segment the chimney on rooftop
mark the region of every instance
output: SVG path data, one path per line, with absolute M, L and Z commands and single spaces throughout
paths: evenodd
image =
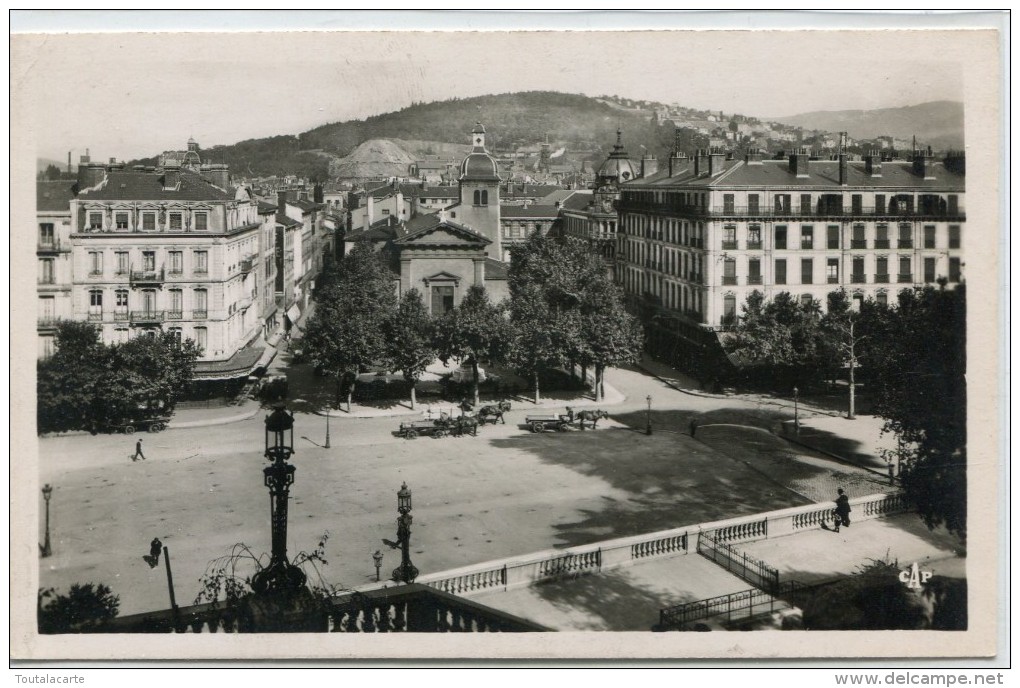
M 164 164 L 164 175 L 163 190 L 178 190 L 180 182 L 180 163 L 175 160 L 167 160 Z
M 215 186 L 225 190 L 229 188 L 230 178 L 228 165 L 224 164 L 207 163 L 201 165 L 200 172 L 206 180 Z
M 712 149 L 709 155 L 709 176 L 716 176 L 723 171 L 723 163 L 726 158 L 726 152 L 720 149 Z
M 657 158 L 646 153 L 641 157 L 641 177 L 645 178 L 655 174 L 657 171 Z
M 927 179 L 935 179 L 932 155 L 930 150 L 916 149 L 913 152 L 912 163 L 913 173 L 917 176 Z
M 868 176 L 881 178 L 882 174 L 882 170 L 881 157 L 878 152 L 871 150 L 864 156 L 865 167 L 865 171 Z
M 847 145 L 847 132 L 840 132 L 840 144 L 838 158 L 838 164 L 839 184 L 845 187 L 848 183 L 848 168 Z
M 790 170 L 797 178 L 805 178 L 809 177 L 808 161 L 810 155 L 808 149 L 802 147 L 796 149 L 789 157 Z
M 758 148 L 750 148 L 746 150 L 745 159 L 745 163 L 749 165 L 762 165 L 763 154 L 762 150 Z
M 88 153 L 88 149 L 86 149 L 86 154 L 81 156 L 78 168 L 78 188 L 82 190 L 96 186 L 104 180 L 106 173 L 106 168 L 104 164 L 100 162 L 92 162 Z
M 700 176 L 708 172 L 708 159 L 709 155 L 708 150 L 699 148 L 696 152 L 695 157 L 695 175 Z

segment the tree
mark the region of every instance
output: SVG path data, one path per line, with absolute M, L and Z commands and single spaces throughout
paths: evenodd
M 819 361 L 819 338 L 820 306 L 816 300 L 806 304 L 798 303 L 794 297 L 787 292 L 781 292 L 775 295 L 771 301 L 766 302 L 762 293 L 755 289 L 747 298 L 742 308 L 742 315 L 723 344 L 727 352 L 734 355 L 745 365 L 795 369 L 799 374 L 814 373 Z
M 856 371 L 858 367 L 861 347 L 867 336 L 858 322 L 860 316 L 851 306 L 849 297 L 844 289 L 828 293 L 827 299 L 827 310 L 820 323 L 820 331 L 823 336 L 822 348 L 826 353 L 826 358 L 840 368 L 845 364 L 848 369 L 849 394 L 847 419 L 855 419 L 856 391 Z
M 404 379 L 410 384 L 411 408 L 415 409 L 416 399 L 416 386 L 429 364 L 436 359 L 437 353 L 433 343 L 434 336 L 432 319 L 422 299 L 421 293 L 416 289 L 411 289 L 402 296 L 397 309 L 387 324 L 387 359 L 402 372 Z
M 37 362 L 37 422 L 39 432 L 56 432 L 89 428 L 101 421 L 105 410 L 97 401 L 103 378 L 109 373 L 109 350 L 101 343 L 99 329 L 88 323 L 73 321 L 63 321 L 58 326 L 55 338 L 55 353 L 50 357 Z
M 100 394 L 107 408 L 117 410 L 115 417 L 129 418 L 143 411 L 171 414 L 182 395 L 190 386 L 200 349 L 193 340 L 178 341 L 175 335 L 169 332 L 160 332 L 150 336 L 138 336 L 123 343 L 111 345 L 110 376 L 104 380 Z
M 37 363 L 38 378 L 37 388 L 38 428 L 40 432 L 97 429 L 154 412 L 164 415 L 171 414 L 181 396 L 188 389 L 200 350 L 190 339 L 180 343 L 172 333 L 160 332 L 151 337 L 142 335 L 120 344 L 105 345 L 101 342 L 98 329 L 87 323 L 68 321 L 60 324 L 56 337 L 56 350 L 53 356 Z
M 113 594 L 110 588 L 102 584 L 87 583 L 83 584 L 72 584 L 67 595 L 59 594 L 52 588 L 38 590 L 37 619 L 39 632 L 43 634 L 94 632 L 104 623 L 117 616 L 119 609 L 119 596 Z
M 323 283 L 316 291 L 316 310 L 309 321 L 304 338 L 305 353 L 315 366 L 336 377 L 336 404 L 340 403 L 343 386 L 347 383 L 347 406 L 350 411 L 356 375 L 371 364 L 385 361 L 387 351 L 385 327 L 396 308 L 396 298 L 392 277 L 380 254 L 374 252 L 368 243 L 360 243 L 337 264 L 333 273 L 325 276 Z
M 533 382 L 534 403 L 540 403 L 540 389 L 539 378 L 542 370 L 563 363 L 565 333 L 563 328 L 564 320 L 551 310 L 539 285 L 530 283 L 519 286 L 517 293 L 510 306 L 511 342 L 508 358 L 510 363 Z
M 441 359 L 445 361 L 451 358 L 471 365 L 473 376 L 473 395 L 475 407 L 479 402 L 479 361 L 483 359 L 494 361 L 504 360 L 508 352 L 510 330 L 503 304 L 492 304 L 483 286 L 473 285 L 468 290 L 460 304 L 438 320 L 436 332 L 436 345 Z
M 939 289 L 928 287 L 901 291 L 896 309 L 868 303 L 862 311 L 862 325 L 869 335 L 864 347 L 867 362 L 868 384 L 872 391 L 876 412 L 886 418 L 886 430 L 896 434 L 899 449 L 894 453 L 900 464 L 902 485 L 907 497 L 931 529 L 941 524 L 965 540 L 967 519 L 966 480 L 966 293 L 963 285 L 947 291 L 944 282 Z
M 604 372 L 607 367 L 634 362 L 641 353 L 643 342 L 642 328 L 639 323 L 624 307 L 622 288 L 613 284 L 603 271 L 601 282 L 586 292 L 578 314 L 575 342 L 578 349 L 578 360 L 593 366 L 595 371 L 595 401 L 604 400 Z

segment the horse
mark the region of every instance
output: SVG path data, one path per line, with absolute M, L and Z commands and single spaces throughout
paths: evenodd
M 452 426 L 454 429 L 457 436 L 461 436 L 469 431 L 472 436 L 477 436 L 477 430 L 479 423 L 477 417 L 464 415 L 452 420 Z
M 578 420 L 581 431 L 585 430 L 585 423 L 590 420 L 591 424 L 591 428 L 596 430 L 597 422 L 603 418 L 609 418 L 609 413 L 601 410 L 596 410 L 592 411 L 588 410 L 582 410 L 575 415 Z
M 505 424 L 504 413 L 511 411 L 511 402 L 503 400 L 496 405 L 483 406 L 479 411 L 478 417 L 480 422 L 483 424 L 489 421 L 490 417 L 494 425 L 497 421 Z

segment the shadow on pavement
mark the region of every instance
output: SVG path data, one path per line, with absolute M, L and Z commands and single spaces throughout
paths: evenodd
M 574 626 L 569 630 L 614 631 L 650 630 L 659 622 L 659 610 L 666 606 L 692 601 L 688 599 L 665 600 L 661 597 L 630 583 L 626 574 L 621 572 L 610 572 L 598 575 L 585 575 L 536 585 L 533 589 L 537 595 L 558 609 L 566 611 L 576 610 L 592 620 Z
M 493 446 L 532 452 L 543 462 L 566 467 L 587 476 L 600 478 L 613 488 L 613 493 L 604 495 L 598 507 L 578 509 L 576 520 L 554 524 L 560 541 L 556 546 L 565 547 L 638 534 L 805 504 L 810 501 L 772 484 L 759 473 L 711 447 L 682 434 L 662 432 L 647 436 L 615 427 L 593 431 L 532 434 L 492 440 Z

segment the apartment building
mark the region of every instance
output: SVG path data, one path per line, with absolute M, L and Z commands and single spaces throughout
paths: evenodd
M 44 359 L 52 354 L 56 327 L 60 320 L 73 318 L 72 299 L 71 219 L 70 203 L 73 196 L 73 182 L 69 180 L 37 181 L 36 227 L 37 285 L 37 322 L 38 356 Z
M 71 264 L 71 317 L 97 324 L 105 342 L 116 342 L 159 330 L 170 331 L 182 339 L 193 339 L 202 349 L 195 377 L 214 379 L 246 375 L 261 356 L 262 348 L 244 348 L 258 338 L 265 325 L 266 285 L 272 284 L 273 273 L 266 266 L 272 251 L 270 218 L 275 218 L 243 189 L 231 190 L 226 166 L 185 166 L 173 158 L 164 159 L 162 167 L 125 169 L 123 163 L 96 164 L 82 156 L 76 196 L 69 201 Z
M 810 152 L 801 148 L 784 160 L 766 159 L 760 150 L 736 158 L 718 150 L 701 150 L 692 158 L 674 149 L 667 168 L 623 185 L 620 201 L 616 277 L 634 304 L 642 304 L 661 317 L 670 318 L 673 333 L 688 333 L 702 345 L 705 340 L 696 330 L 724 329 L 738 314 L 749 292 L 759 290 L 768 298 L 783 290 L 806 302 L 818 299 L 824 307 L 826 293 L 843 287 L 856 302 L 868 298 L 891 303 L 900 289 L 946 281 L 950 287 L 962 280 L 965 214 L 965 168 L 963 154 L 951 154 L 938 161 L 928 150 L 915 150 L 910 160 L 892 160 L 873 153 L 853 162 L 845 152 L 824 160 L 812 159 Z

